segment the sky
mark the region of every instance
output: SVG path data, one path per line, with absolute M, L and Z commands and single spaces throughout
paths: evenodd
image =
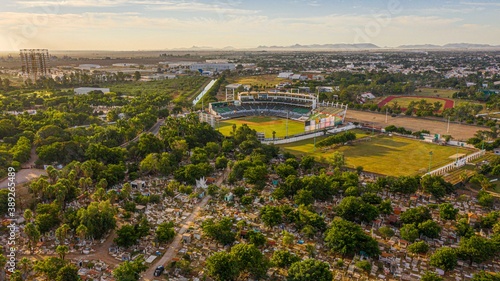
M 0 50 L 13 51 L 23 48 L 45 48 L 53 50 L 164 50 L 177 48 L 204 47 L 223 48 L 227 47 L 242 48 L 252 48 L 263 45 L 270 46 L 285 46 L 297 44 L 372 43 L 382 47 L 396 47 L 402 45 L 424 44 L 473 43 L 500 45 L 500 0 L 486 0 L 322 0 L 163 0 L 1 0 L 0 13 Z

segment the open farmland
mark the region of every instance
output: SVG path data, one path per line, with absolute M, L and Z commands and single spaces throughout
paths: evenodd
M 330 156 L 337 150 L 345 154 L 347 167 L 354 168 L 361 166 L 366 171 L 386 175 L 396 176 L 422 174 L 428 171 L 430 161 L 432 170 L 445 165 L 453 161 L 451 157 L 457 153 L 468 154 L 473 153 L 473 150 L 446 146 L 441 146 L 416 140 L 393 136 L 393 137 L 379 135 L 372 138 L 367 138 L 366 141 L 359 141 L 352 145 L 339 147 L 335 149 L 331 148 L 318 148 L 314 149 L 314 140 L 307 140 L 281 146 L 286 150 L 296 155 L 312 155 L 321 161 L 327 161 Z M 432 162 L 429 154 L 432 150 Z M 316 141 L 320 141 L 319 137 Z
M 233 128 L 232 127 L 234 123 L 238 127 L 242 126 L 243 124 L 247 124 L 250 128 L 256 130 L 257 132 L 261 132 L 265 133 L 265 138 L 272 138 L 272 132 L 275 131 L 276 133 L 276 138 L 282 138 L 286 136 L 286 119 L 273 117 L 263 117 L 258 116 L 254 117 L 248 117 L 240 118 L 236 119 L 226 120 L 220 123 L 219 131 L 223 134 L 227 136 L 232 132 Z M 302 122 L 292 120 L 288 120 L 288 135 L 290 136 L 295 134 L 299 134 L 304 132 L 304 123 Z
M 283 78 L 278 78 L 277 75 L 273 74 L 271 75 L 263 75 L 251 76 L 239 77 L 229 81 L 232 83 L 236 83 L 244 85 L 257 85 L 260 87 L 267 87 L 265 88 L 273 87 L 278 84 L 285 81 L 291 81 Z

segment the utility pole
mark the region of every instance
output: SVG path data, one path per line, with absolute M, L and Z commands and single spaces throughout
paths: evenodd
M 449 133 L 450 123 L 450 115 L 448 118 L 447 131 L 447 133 Z
M 388 123 L 388 108 L 386 108 L 386 116 L 385 123 Z

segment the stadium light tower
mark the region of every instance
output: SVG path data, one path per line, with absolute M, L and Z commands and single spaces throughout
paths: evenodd
M 431 169 L 432 157 L 433 153 L 431 150 L 429 153 L 430 158 L 428 171 L 430 174 Z
M 47 49 L 21 49 L 20 52 L 21 63 L 22 63 L 21 67 L 23 75 L 35 82 L 38 78 L 48 76 L 49 74 L 49 67 L 48 65 L 50 57 Z
M 286 125 L 286 138 L 288 138 L 288 124 L 289 114 L 289 110 L 287 110 L 287 114 Z

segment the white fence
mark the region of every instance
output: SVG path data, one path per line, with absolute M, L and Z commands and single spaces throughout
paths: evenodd
M 212 80 L 204 89 L 193 101 L 193 105 L 196 105 L 204 96 L 209 90 L 213 87 L 217 80 Z
M 323 136 L 324 134 L 322 131 L 314 133 L 285 139 L 274 140 L 268 140 L 262 141 L 262 143 L 267 144 L 285 144 L 310 139 L 317 137 Z M 336 128 L 328 131 L 328 133 L 334 134 L 336 133 L 343 132 L 357 128 L 358 127 L 352 124 L 339 128 Z
M 435 176 L 440 175 L 444 175 L 444 174 L 453 170 L 464 166 L 468 163 L 474 160 L 479 158 L 485 154 L 485 150 L 481 150 L 481 151 L 475 153 L 467 156 L 454 162 L 444 166 L 425 174 L 424 176 L 427 175 Z

